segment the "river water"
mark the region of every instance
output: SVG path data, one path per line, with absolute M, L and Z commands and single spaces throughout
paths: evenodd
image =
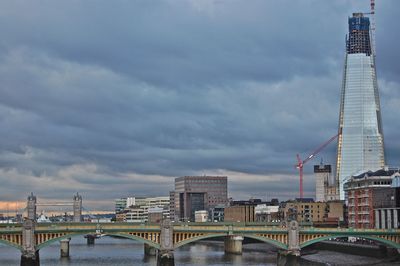
M 100 266 L 107 265 L 118 266 L 135 265 L 152 266 L 156 265 L 156 260 L 154 256 L 145 256 L 143 244 L 138 242 L 126 239 L 119 239 L 108 237 L 97 239 L 95 245 L 89 246 L 86 243 L 86 239 L 82 237 L 73 237 L 70 243 L 70 259 L 60 259 L 60 248 L 58 242 L 40 250 L 40 258 L 41 266 L 53 266 L 57 265 L 70 266 L 89 266 L 93 265 Z M 224 254 L 224 247 L 222 242 L 199 242 L 184 246 L 175 251 L 175 266 L 197 266 L 210 265 L 214 266 L 237 265 L 246 265 L 250 266 L 263 265 L 276 265 L 276 250 L 269 245 L 265 244 L 247 244 L 243 246 L 243 255 L 228 255 Z M 326 263 L 326 265 L 383 265 L 380 259 L 344 254 L 328 251 L 316 251 L 311 254 L 303 257 L 313 260 Z M 19 266 L 20 262 L 20 252 L 13 248 L 5 246 L 0 244 L 0 266 Z M 395 265 L 392 263 L 386 265 Z

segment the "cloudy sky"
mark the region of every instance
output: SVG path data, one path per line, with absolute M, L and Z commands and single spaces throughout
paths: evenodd
M 306 156 L 315 148 L 337 132 L 340 92 L 348 17 L 350 13 L 369 10 L 369 0 L 341 0 L 335 1 L 295 0 L 185 0 L 133 1 L 4 1 L 0 5 L 0 202 L 23 201 L 32 190 L 40 200 L 70 199 L 77 190 L 83 195 L 85 208 L 113 208 L 113 198 L 126 196 L 167 195 L 173 188 L 174 178 L 179 176 L 213 174 L 228 175 L 230 196 L 236 199 L 255 197 L 288 199 L 298 196 L 298 173 L 294 167 L 296 153 Z M 377 67 L 382 106 L 387 162 L 391 166 L 400 166 L 399 112 L 400 102 L 400 63 L 398 19 L 399 0 L 377 1 Z M 305 196 L 314 196 L 314 179 L 311 166 L 323 157 L 324 162 L 334 164 L 336 148 L 333 143 L 305 167 Z

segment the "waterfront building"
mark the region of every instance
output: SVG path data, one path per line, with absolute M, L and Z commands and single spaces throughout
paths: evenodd
M 197 210 L 199 211 L 195 211 L 195 222 L 207 222 L 208 220 L 208 211 L 204 210 Z
M 339 193 L 337 183 L 334 178 L 332 174 L 331 165 L 325 165 L 321 162 L 322 163 L 318 165 L 314 165 L 314 170 L 316 186 L 316 202 L 323 202 L 330 201 L 339 200 Z
M 170 219 L 173 221 L 177 221 L 179 220 L 175 212 L 175 191 L 170 191 L 169 210 L 170 208 Z
M 339 131 L 337 151 L 336 180 L 338 184 L 341 200 L 345 198 L 344 187 L 345 180 L 356 173 L 379 169 L 383 168 L 385 164 L 384 151 L 384 144 L 381 120 L 381 112 L 375 65 L 375 56 L 371 47 L 370 23 L 369 18 L 360 13 L 355 13 L 348 19 L 349 29 L 349 33 L 346 42 L 346 51 L 341 95 L 339 119 Z
M 160 207 L 153 207 L 148 209 L 148 222 L 151 223 L 160 223 L 163 218 L 163 215 L 165 211 L 165 209 Z
M 224 221 L 227 222 L 254 222 L 255 220 L 255 205 L 236 205 L 234 206 L 230 206 L 225 208 L 224 213 Z
M 117 198 L 119 199 L 115 199 L 115 213 L 117 214 L 123 211 L 127 206 L 127 198 Z
M 175 179 L 175 191 L 172 193 L 174 206 L 173 211 L 175 220 L 186 221 L 195 221 L 195 211 L 202 210 L 210 211 L 211 208 L 221 204 L 226 205 L 228 201 L 227 192 L 227 176 L 183 176 Z
M 279 206 L 272 206 L 265 204 L 260 204 L 255 207 L 255 218 L 257 222 L 278 222 L 280 221 L 279 212 Z
M 346 197 L 348 204 L 348 219 L 349 227 L 356 228 L 398 228 L 400 224 L 400 217 L 399 213 L 400 201 L 400 189 L 397 185 L 397 180 L 400 179 L 400 175 L 398 169 L 393 169 L 386 168 L 374 172 L 370 171 L 357 175 L 353 176 L 345 184 Z
M 224 204 L 220 204 L 213 207 L 211 207 L 210 210 L 210 215 L 211 219 L 210 220 L 214 222 L 223 222 L 224 220 L 224 212 L 226 205 Z
M 148 220 L 149 213 L 153 209 L 158 208 L 162 209 L 163 217 L 169 218 L 170 216 L 169 209 L 170 199 L 167 195 L 166 197 L 131 197 L 129 202 L 134 205 L 127 206 L 118 212 L 116 214 L 116 221 L 135 222 L 147 222 Z M 118 203 L 123 204 L 118 201 Z
M 287 202 L 281 206 L 281 212 L 280 216 L 285 220 L 292 220 L 294 219 L 300 222 L 312 223 L 319 226 L 334 226 L 336 227 L 344 222 L 345 219 L 344 214 L 344 202 L 342 201 L 315 202 L 312 201 L 291 201 Z

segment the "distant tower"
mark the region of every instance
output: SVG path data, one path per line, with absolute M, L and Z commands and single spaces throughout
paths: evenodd
M 77 193 L 73 198 L 73 222 L 81 222 L 82 220 L 82 196 Z
M 314 165 L 314 171 L 316 183 L 316 202 L 325 202 L 338 200 L 339 198 L 337 186 L 337 182 L 332 174 L 332 169 L 330 164 L 326 165 L 322 162 L 318 165 Z
M 36 196 L 34 196 L 33 192 L 30 193 L 32 194 L 28 196 L 27 201 L 27 217 L 29 220 L 36 221 L 36 206 L 37 200 Z
M 319 202 L 325 202 L 326 200 L 326 194 L 329 183 L 333 183 L 330 181 L 331 177 L 331 165 L 325 165 L 321 162 L 322 163 L 318 165 L 314 165 L 314 171 L 316 183 L 316 201 Z
M 383 168 L 385 164 L 383 135 L 381 121 L 381 112 L 375 65 L 375 56 L 371 44 L 370 22 L 368 17 L 364 17 L 363 13 L 353 13 L 353 16 L 348 19 L 349 27 L 349 34 L 346 41 L 346 52 L 343 79 L 341 96 L 339 120 L 339 133 L 341 133 L 338 138 L 336 174 L 341 200 L 345 197 L 343 185 L 348 178 L 358 172 L 378 169 Z

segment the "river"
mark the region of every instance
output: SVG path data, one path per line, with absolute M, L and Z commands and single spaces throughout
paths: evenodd
M 156 265 L 156 260 L 154 256 L 145 256 L 144 251 L 143 244 L 132 240 L 107 237 L 96 239 L 95 245 L 87 246 L 86 241 L 83 237 L 75 237 L 71 239 L 70 248 L 70 259 L 60 259 L 60 248 L 58 242 L 40 250 L 40 258 L 41 266 L 52 266 L 59 265 L 68 266 L 89 266 L 93 265 L 100 266 L 108 265 L 117 266 L 135 265 L 152 266 Z M 224 254 L 224 247 L 222 242 L 209 241 L 194 243 L 181 247 L 174 252 L 176 266 L 197 266 L 210 265 L 215 266 L 238 265 L 254 266 L 259 265 L 276 265 L 276 251 L 270 246 L 266 244 L 247 244 L 243 246 L 243 255 L 228 255 Z M 380 259 L 344 254 L 328 251 L 315 251 L 314 253 L 303 257 L 325 263 L 328 265 L 383 265 Z M 20 262 L 20 252 L 13 248 L 5 246 L 0 244 L 0 266 L 19 266 Z M 400 265 L 391 263 L 389 265 Z

